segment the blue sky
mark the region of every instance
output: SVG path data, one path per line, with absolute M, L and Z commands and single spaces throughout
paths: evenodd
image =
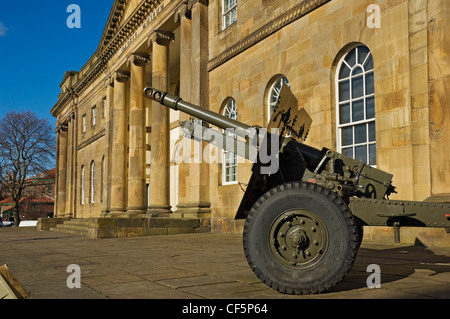
M 0 119 L 9 111 L 25 111 L 29 110 L 35 113 L 41 118 L 48 118 L 52 124 L 57 121 L 50 114 L 50 109 L 56 104 L 60 90 L 60 85 L 65 71 L 71 70 L 78 71 L 96 51 L 114 1 L 110 0 L 26 0 L 22 1 L 0 1 Z M 77 4 L 81 10 L 81 28 L 70 29 L 67 25 L 67 20 L 71 14 L 66 11 L 70 4 Z

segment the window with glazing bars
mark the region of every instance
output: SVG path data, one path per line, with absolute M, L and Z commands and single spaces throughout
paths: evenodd
M 285 84 L 290 88 L 290 84 L 288 80 L 285 76 L 280 75 L 280 76 L 276 78 L 270 86 L 269 91 L 267 104 L 268 108 L 268 122 L 271 118 L 274 110 L 278 102 L 280 96 L 282 85 Z
M 82 166 L 81 171 L 82 171 L 81 178 L 81 205 L 84 205 L 85 203 L 85 168 L 86 167 Z
M 90 203 L 95 203 L 95 164 L 93 161 L 91 164 L 91 184 L 90 199 Z
M 237 176 L 238 162 L 237 155 L 231 152 L 223 150 L 222 178 L 223 180 L 222 183 L 224 185 L 229 184 L 233 184 L 237 182 Z M 236 103 L 234 99 L 230 98 L 224 108 L 223 115 L 231 119 L 236 120 L 238 115 Z M 224 132 L 227 134 L 236 138 L 236 136 L 229 132 Z
M 336 79 L 337 97 L 337 139 L 338 151 L 343 154 L 361 161 L 376 167 L 376 145 L 375 112 L 374 75 L 374 67 L 372 54 L 366 46 L 358 46 L 347 53 L 341 60 L 338 67 Z
M 237 0 L 223 0 L 222 7 L 222 29 L 225 29 L 232 24 L 237 21 Z

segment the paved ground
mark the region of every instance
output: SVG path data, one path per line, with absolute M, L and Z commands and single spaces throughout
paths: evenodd
M 96 240 L 53 232 L 38 232 L 33 228 L 2 228 L 0 232 L 0 265 L 7 264 L 12 272 L 31 295 L 31 299 L 172 299 L 188 300 L 203 299 L 283 299 L 406 299 L 450 298 L 450 248 L 428 248 L 421 246 L 392 245 L 369 242 L 363 242 L 354 266 L 348 276 L 330 292 L 312 296 L 285 296 L 267 287 L 255 277 L 247 264 L 243 251 L 240 235 L 220 234 L 199 234 Z M 381 269 L 381 289 L 369 289 L 365 283 L 370 274 L 366 272 L 369 264 L 378 264 Z M 68 289 L 66 282 L 68 277 L 67 268 L 70 264 L 79 264 L 81 272 L 81 289 Z

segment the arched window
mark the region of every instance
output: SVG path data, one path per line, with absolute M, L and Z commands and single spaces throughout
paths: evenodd
M 95 163 L 93 160 L 91 163 L 91 180 L 90 197 L 90 203 L 95 203 Z
M 231 152 L 223 150 L 223 154 L 222 175 L 222 184 L 224 185 L 237 183 L 237 174 L 238 166 L 237 155 Z M 232 97 L 226 100 L 223 110 L 223 115 L 231 119 L 236 120 L 238 119 L 238 114 L 236 102 Z M 227 132 L 228 135 L 236 137 L 234 134 Z
M 337 119 L 337 141 L 338 151 L 343 154 L 374 166 L 376 165 L 376 143 L 375 120 L 374 68 L 373 58 L 369 49 L 365 46 L 359 46 L 354 48 L 343 56 L 338 65 L 336 75 Z
M 273 77 L 271 81 L 269 83 L 268 89 L 266 94 L 267 98 L 267 103 L 266 101 L 267 109 L 267 122 L 270 121 L 273 112 L 275 107 L 278 102 L 278 101 L 283 83 L 290 87 L 289 81 L 288 80 L 285 76 L 281 75 L 276 75 L 278 76 Z
M 83 165 L 81 168 L 81 205 L 84 205 L 85 203 L 85 168 Z

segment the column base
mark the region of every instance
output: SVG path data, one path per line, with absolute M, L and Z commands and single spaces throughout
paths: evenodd
M 147 217 L 147 207 L 128 207 L 127 210 L 126 215 L 130 216 L 128 217 L 131 218 L 138 218 Z
M 110 238 L 119 238 L 145 236 L 155 236 L 168 235 L 185 234 L 204 233 L 210 231 L 210 226 L 209 219 L 202 220 L 200 219 L 187 219 L 162 217 L 132 218 L 91 218 L 67 220 L 41 219 L 40 229 L 80 235 L 85 236 L 91 239 Z M 55 223 L 53 227 L 51 223 Z
M 147 207 L 130 207 L 126 209 L 114 209 L 106 210 L 102 211 L 100 217 L 103 218 L 143 218 L 148 217 L 147 214 Z
M 109 218 L 110 216 L 110 211 L 106 209 L 104 210 L 102 210 L 100 216 L 100 218 Z
M 127 213 L 126 209 L 120 208 L 114 209 L 116 208 L 112 208 L 108 211 L 106 211 L 104 216 L 102 217 L 120 218 L 127 218 L 126 211 Z
M 154 206 L 149 206 L 147 210 L 147 216 L 150 217 L 171 217 L 171 216 L 173 213 L 170 205 L 163 205 L 159 206 L 153 205 Z
M 74 218 L 74 214 L 70 212 L 67 212 L 63 213 L 62 214 L 60 213 L 56 216 L 54 217 L 57 218 Z
M 174 214 L 178 217 L 185 218 L 211 218 L 211 207 L 210 203 L 197 203 L 193 204 L 178 204 L 177 209 Z

